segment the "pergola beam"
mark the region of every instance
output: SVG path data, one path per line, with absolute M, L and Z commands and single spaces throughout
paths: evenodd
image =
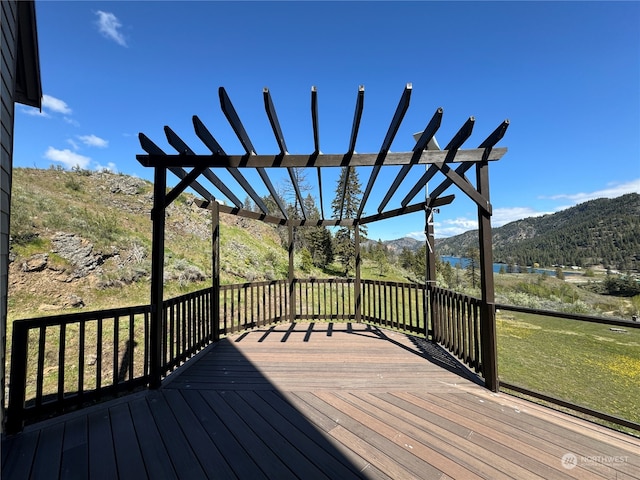
M 259 213 L 244 209 L 236 208 L 224 205 L 218 205 L 219 212 L 232 215 L 261 221 L 272 224 L 285 226 L 290 224 L 295 227 L 302 226 L 322 226 L 326 227 L 347 226 L 355 226 L 356 219 L 304 219 L 306 220 L 287 219 Z M 434 208 L 452 203 L 456 195 L 450 195 L 435 200 L 430 204 L 430 199 L 412 205 L 365 217 L 358 222 L 364 224 L 417 212 L 429 208 Z M 210 210 L 214 207 L 213 202 L 209 202 L 205 200 L 195 199 L 196 206 Z
M 488 157 L 490 155 L 491 151 L 500 139 L 502 139 L 509 125 L 509 120 L 505 120 L 480 144 L 479 148 L 485 149 L 485 153 L 484 156 Z M 431 196 L 434 199 L 445 192 L 447 188 L 454 183 L 451 178 L 447 178 L 432 191 Z M 476 164 L 475 162 L 464 162 L 456 168 L 455 173 L 460 176 L 463 176 L 466 171 Z
M 198 117 L 194 115 L 192 118 L 195 132 L 198 137 L 213 154 L 227 155 L 209 131 Z M 268 209 L 262 200 L 242 174 L 237 168 L 227 167 L 227 170 L 233 177 L 263 213 L 268 214 Z M 205 177 L 206 175 L 209 170 L 205 170 Z
M 242 208 L 242 203 L 230 189 L 208 168 L 203 170 L 203 174 L 206 173 L 206 178 L 224 195 L 235 205 Z M 165 126 L 164 129 L 168 142 L 179 154 L 190 155 L 195 155 L 195 152 L 172 130 L 169 126 Z
M 406 85 L 391 122 L 384 140 L 381 146 L 377 159 L 362 197 L 357 215 L 358 217 L 362 216 L 367 201 L 385 157 L 389 150 L 406 112 L 408 108 L 412 87 L 410 83 Z
M 139 141 L 142 149 L 153 155 L 164 155 L 164 152 L 153 142 L 140 132 L 139 137 Z M 194 180 L 189 186 L 200 195 L 202 195 L 204 199 L 214 201 L 215 197 L 204 187 L 201 184 Z M 182 180 L 187 176 L 187 172 L 182 167 L 168 167 L 169 170 Z
M 354 115 L 348 151 L 347 150 L 347 155 L 353 155 L 355 148 L 360 123 L 364 105 L 364 86 L 359 86 Z M 342 213 L 344 209 L 345 196 L 351 170 L 350 167 L 346 167 L 345 178 L 340 198 L 340 218 L 342 218 Z
M 288 153 L 283 133 L 280 126 L 270 93 L 268 88 L 264 87 L 263 92 L 264 102 L 266 112 L 275 137 L 280 150 L 280 154 L 284 155 Z M 288 167 L 287 170 L 298 202 L 300 206 L 303 218 L 307 217 L 302 195 L 294 172 L 293 167 Z
M 405 207 L 403 207 L 385 212 L 380 213 L 366 217 L 364 217 L 360 220 L 360 224 L 364 224 L 395 217 L 423 210 L 428 207 L 430 208 L 434 208 L 452 203 L 455 197 L 454 195 L 440 198 L 433 202 L 433 205 L 429 205 L 429 200 Z
M 447 152 L 445 158 L 440 162 L 434 162 L 418 181 L 408 194 L 407 194 L 400 204 L 405 207 L 419 192 L 427 183 L 440 169 L 439 165 L 443 165 L 448 162 L 453 162 L 457 155 L 459 149 L 471 134 L 475 120 L 473 116 L 469 118 L 452 139 L 443 151 Z M 461 161 L 461 159 L 457 159 L 457 161 Z
M 310 167 L 341 167 L 347 165 L 354 167 L 374 166 L 379 159 L 379 154 L 372 153 L 355 154 L 351 156 L 347 154 L 323 154 L 319 156 L 314 154 L 264 155 L 229 155 L 216 153 L 209 155 L 186 156 L 182 155 L 136 155 L 137 160 L 145 167 L 161 166 L 166 168 L 171 167 L 177 167 L 190 168 L 204 164 L 210 168 L 241 168 Z M 484 159 L 485 149 L 472 149 L 458 150 L 454 161 L 476 163 L 482 161 L 498 161 L 508 152 L 506 147 L 492 148 L 488 156 Z M 424 150 L 415 162 L 416 165 L 423 164 L 432 164 L 444 162 L 448 154 L 448 150 Z M 414 161 L 414 152 L 389 152 L 385 157 L 381 165 L 407 165 Z
M 440 126 L 443 113 L 443 110 L 440 106 L 436 111 L 428 124 L 425 128 L 413 149 L 414 154 L 411 163 L 402 166 L 388 191 L 378 208 L 378 212 L 381 213 L 384 209 L 416 161 L 427 146 L 429 142 L 435 135 Z
M 313 134 L 314 144 L 314 151 L 312 155 L 314 159 L 320 155 L 319 128 L 317 94 L 317 88 L 313 85 L 311 88 L 311 114 Z M 324 218 L 324 209 L 321 168 L 317 167 L 318 186 L 321 218 Z
M 248 155 L 256 155 L 255 149 L 227 93 L 224 87 L 219 87 L 219 96 L 222 110 L 235 133 L 242 145 Z M 256 168 L 260 176 L 280 210 L 284 218 L 287 218 L 286 210 L 267 173 L 264 167 L 258 166 Z

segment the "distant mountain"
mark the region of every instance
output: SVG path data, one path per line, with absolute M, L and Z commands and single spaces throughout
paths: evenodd
M 405 237 L 399 239 L 388 241 L 383 242 L 387 249 L 389 251 L 395 254 L 399 254 L 405 248 L 411 251 L 417 251 L 425 243 L 410 237 Z
M 637 271 L 640 267 L 640 195 L 634 193 L 611 199 L 598 199 L 586 202 L 553 214 L 519 220 L 493 229 L 493 255 L 496 262 L 512 263 L 522 265 L 531 265 L 536 262 L 542 266 L 563 265 L 573 265 L 584 266 L 599 265 L 623 271 L 632 270 Z M 478 231 L 474 230 L 452 237 L 436 240 L 436 249 L 440 255 L 464 256 L 469 247 L 478 248 Z
M 403 238 L 382 242 L 387 249 L 388 252 L 394 255 L 399 255 L 405 248 L 413 252 L 417 251 L 425 243 L 410 237 L 405 237 Z M 365 249 L 370 249 L 378 243 L 378 241 L 367 239 L 361 243 L 361 247 Z

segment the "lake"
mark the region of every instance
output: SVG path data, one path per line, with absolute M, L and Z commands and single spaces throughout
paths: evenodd
M 461 269 L 466 269 L 470 262 L 470 259 L 465 257 L 445 256 L 440 256 L 441 261 L 450 263 L 454 268 L 459 265 Z M 550 276 L 555 276 L 555 269 L 544 269 L 534 268 L 532 273 L 541 274 L 545 273 Z M 493 273 L 499 273 L 501 268 L 507 269 L 507 265 L 500 263 L 493 263 Z M 570 272 L 564 271 L 564 275 L 578 275 L 581 273 L 575 272 Z M 518 266 L 514 266 L 515 272 L 519 273 Z M 531 268 L 528 268 L 528 272 L 531 273 Z

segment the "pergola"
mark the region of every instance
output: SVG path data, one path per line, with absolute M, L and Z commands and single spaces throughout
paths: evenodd
M 432 216 L 434 209 L 452 202 L 455 195 L 443 195 L 453 184 L 476 204 L 478 213 L 481 286 L 480 326 L 482 334 L 482 372 L 486 387 L 493 391 L 498 390 L 491 222 L 492 208 L 489 195 L 489 162 L 499 160 L 508 149 L 495 147 L 509 127 L 506 119 L 476 148 L 462 149 L 463 144 L 471 135 L 475 119 L 470 117 L 442 150 L 434 149 L 432 140 L 440 127 L 444 110 L 438 108 L 409 152 L 391 152 L 390 147 L 408 108 L 412 87 L 407 83 L 380 148 L 377 153 L 356 153 L 355 147 L 364 106 L 364 86 L 358 88 L 348 151 L 344 153 L 328 154 L 320 151 L 317 89 L 311 88 L 311 114 L 314 144 L 312 152 L 307 154 L 289 154 L 269 89 L 263 89 L 264 107 L 279 149 L 276 154 L 258 154 L 224 88 L 218 88 L 221 109 L 244 149 L 243 154 L 228 154 L 198 117 L 192 116 L 195 133 L 210 153 L 197 154 L 168 126 L 164 127 L 167 141 L 177 153 L 168 154 L 143 134 L 138 135 L 145 154 L 136 157 L 143 166 L 154 168 L 154 199 L 152 213 L 151 339 L 150 386 L 158 389 L 161 379 L 160 366 L 165 224 L 165 210 L 185 189 L 190 188 L 204 198 L 196 203 L 201 207 L 211 210 L 213 219 L 213 288 L 215 294 L 220 288 L 219 213 L 224 213 L 289 227 L 289 294 L 295 296 L 293 231 L 296 226 L 345 226 L 354 228 L 356 248 L 355 293 L 355 319 L 360 320 L 360 243 L 358 226 L 424 210 L 427 248 L 426 295 L 435 284 L 435 265 L 434 236 Z M 347 167 L 346 175 L 360 167 L 372 167 L 361 200 L 359 210 L 354 218 L 326 218 L 323 208 L 323 169 Z M 297 167 L 316 169 L 321 209 L 319 219 L 309 219 L 293 169 Z M 290 217 L 268 174 L 272 169 L 287 169 L 302 211 L 302 219 Z M 364 216 L 364 211 L 377 178 L 383 167 L 396 176 L 374 214 Z M 247 169 L 255 169 L 275 202 L 278 211 L 270 211 L 243 173 Z M 391 199 L 405 180 L 411 188 L 397 208 L 387 208 Z M 415 200 L 427 183 L 440 172 L 445 178 L 422 200 Z M 203 177 L 234 205 L 220 204 L 210 189 L 201 183 Z M 179 177 L 179 183 L 167 193 L 167 170 Z M 215 172 L 227 171 L 238 185 L 232 186 L 223 182 Z M 249 210 L 238 198 L 251 198 L 260 212 Z M 425 171 L 416 182 L 409 172 L 419 166 Z M 476 185 L 464 175 L 475 165 Z M 341 203 L 346 198 L 344 189 L 341 193 Z M 218 305 L 212 305 L 212 312 L 218 312 Z

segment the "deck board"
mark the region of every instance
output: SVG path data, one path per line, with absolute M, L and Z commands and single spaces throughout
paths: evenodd
M 89 468 L 90 466 L 89 477 L 96 479 L 110 480 L 117 477 L 117 470 L 115 460 L 115 452 L 111 441 L 112 434 L 109 415 L 107 411 L 97 411 L 88 416 Z
M 32 478 L 35 480 L 51 478 L 51 473 L 60 471 L 61 456 L 63 442 L 64 428 L 64 424 L 57 424 L 40 432 L 39 445 L 35 453 L 34 468 L 32 472 Z
M 495 394 L 483 388 L 476 377 L 438 346 L 414 337 L 361 324 L 335 323 L 299 323 L 259 328 L 223 339 L 169 376 L 160 390 L 142 392 L 26 427 L 25 432 L 2 440 L 2 478 L 14 479 L 71 477 L 156 479 L 239 478 L 442 479 L 446 478 L 533 479 L 578 479 L 640 478 L 640 439 L 503 393 Z M 578 465 L 568 470 L 561 462 L 566 453 L 576 454 Z

